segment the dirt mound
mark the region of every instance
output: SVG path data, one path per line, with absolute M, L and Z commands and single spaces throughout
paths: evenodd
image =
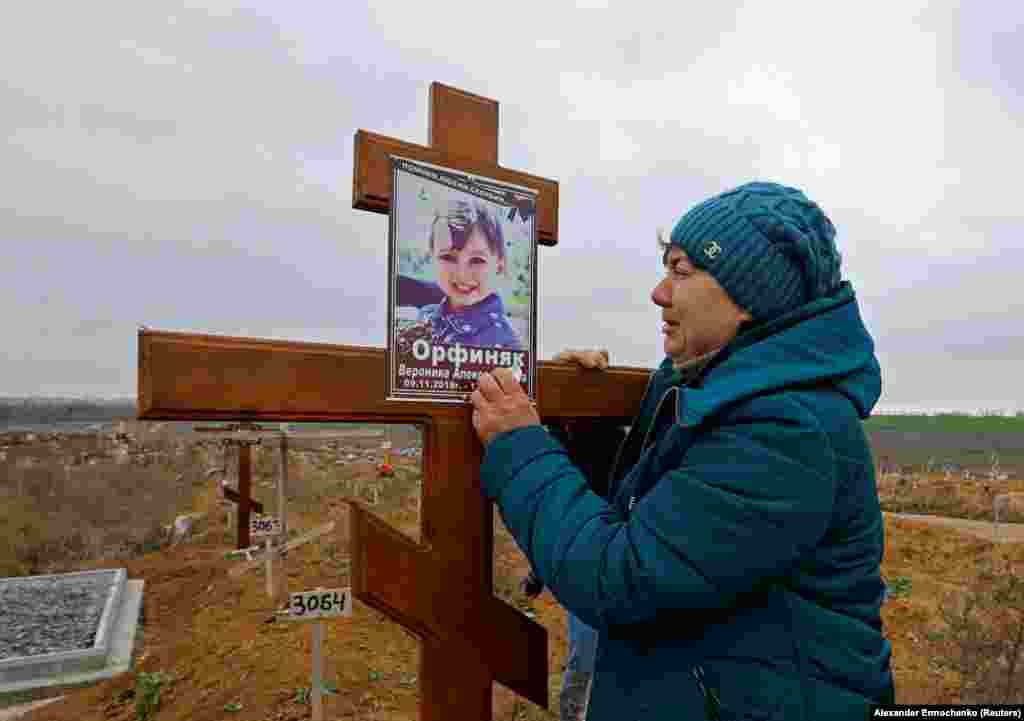
M 233 539 L 214 514 L 203 538 L 127 560 L 92 561 L 79 564 L 75 570 L 127 567 L 129 578 L 146 580 L 143 617 L 134 670 L 91 688 L 70 691 L 60 700 L 30 712 L 29 721 L 127 721 L 135 719 L 136 690 L 142 695 L 144 674 L 164 673 L 160 709 L 151 717 L 159 721 L 219 721 L 223 719 L 285 721 L 308 719 L 311 711 L 301 692 L 310 685 L 312 628 L 308 625 L 269 621 L 275 607 L 267 595 L 261 565 L 234 579 L 227 574 L 238 562 L 224 559 Z M 882 572 L 894 593 L 883 609 L 886 632 L 892 642 L 899 703 L 947 703 L 955 701 L 960 678 L 940 661 L 951 654 L 937 608 L 944 597 L 985 584 L 981 561 L 988 558 L 1024 567 L 1024 543 L 994 544 L 982 538 L 921 520 L 886 516 L 887 547 Z M 289 526 L 300 533 L 334 519 L 336 531 L 294 551 L 275 567 L 275 576 L 284 572 L 289 591 L 349 586 L 349 569 L 346 497 L 373 498 L 366 488 L 377 486 L 380 496 L 370 510 L 410 536 L 418 537 L 417 497 L 420 476 L 416 464 L 399 460 L 395 478 L 382 483 L 369 463 L 335 467 L 328 453 L 294 465 L 296 496 L 289 495 Z M 353 618 L 325 622 L 324 677 L 336 692 L 325 697 L 325 719 L 418 719 L 418 640 L 374 610 L 355 601 Z M 494 573 L 495 594 L 535 617 L 549 632 L 549 708 L 555 709 L 565 653 L 565 615 L 548 591 L 531 603 L 516 588 L 529 566 L 496 516 Z M 494 718 L 502 721 L 552 719 L 556 717 L 495 686 Z M 193 500 L 195 509 L 217 510 L 214 484 L 207 483 Z
M 146 579 L 141 643 L 136 645 L 136 673 L 160 672 L 171 678 L 161 689 L 161 709 L 152 717 L 159 720 L 219 721 L 223 719 L 289 721 L 309 718 L 310 708 L 297 692 L 311 685 L 311 625 L 269 621 L 273 611 L 260 566 L 236 581 L 227 575 L 236 562 L 223 558 L 231 548 L 224 533 L 220 538 L 166 549 L 129 561 L 83 564 L 82 568 L 127 567 L 129 578 Z M 374 610 L 355 600 L 353 617 L 325 623 L 324 678 L 338 693 L 324 696 L 326 719 L 418 719 L 418 639 Z M 69 691 L 64 698 L 26 716 L 31 721 L 81 720 L 128 721 L 135 718 L 135 674 L 126 673 L 92 688 Z M 288 588 L 292 591 L 349 585 L 346 523 L 342 522 L 333 534 L 290 553 L 285 562 Z M 531 610 L 550 633 L 551 709 L 555 704 L 565 650 L 564 613 L 547 592 L 530 604 L 523 596 L 515 599 L 518 606 Z M 496 593 L 512 599 L 516 585 L 528 568 L 527 562 L 498 521 L 495 560 Z M 495 719 L 544 719 L 556 717 L 495 686 Z M 398 529 L 418 537 L 415 497 L 406 497 L 375 510 Z M 325 518 L 346 519 L 347 503 L 340 497 L 325 498 L 316 513 L 297 513 L 291 524 L 301 531 L 323 522 Z M 232 703 L 242 705 L 238 711 L 225 710 Z

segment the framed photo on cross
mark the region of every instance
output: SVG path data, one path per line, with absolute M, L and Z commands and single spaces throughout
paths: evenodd
M 510 368 L 531 400 L 536 400 L 536 343 L 537 287 L 536 190 L 392 155 L 393 188 L 389 232 L 389 271 L 386 399 L 462 403 L 475 388 L 480 374 L 501 367 Z

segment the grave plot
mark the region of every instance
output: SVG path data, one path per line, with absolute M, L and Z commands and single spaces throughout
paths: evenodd
M 274 515 L 252 516 L 251 547 L 224 555 L 232 564 L 227 573 L 228 580 L 247 597 L 234 610 L 256 628 L 303 639 L 303 663 L 310 669 L 294 687 L 293 704 L 307 709 L 311 720 L 330 718 L 356 709 L 367 710 L 373 706 L 356 688 L 364 682 L 376 691 L 414 700 L 419 697 L 413 640 L 410 635 L 403 645 L 369 643 L 367 635 L 368 616 L 376 618 L 378 614 L 358 601 L 354 606 L 351 591 L 352 561 L 347 503 L 357 498 L 416 540 L 419 536 L 419 501 L 422 473 L 418 460 L 398 455 L 398 451 L 422 441 L 416 426 L 396 427 L 395 432 L 352 431 L 351 424 L 288 424 L 284 439 L 264 440 L 258 453 L 277 482 L 263 490 L 264 497 L 285 497 L 284 514 L 273 503 Z M 390 652 L 372 660 L 372 668 L 360 672 L 340 660 L 382 644 L 390 646 Z M 360 451 L 373 450 L 381 462 L 373 462 L 360 456 L 351 463 L 337 465 L 337 459 L 353 452 L 355 440 L 365 445 Z M 290 529 L 285 539 L 272 533 L 284 518 Z M 254 479 L 259 477 L 260 459 L 254 462 Z M 233 542 L 235 533 L 225 533 L 222 541 Z
M 43 576 L 10 579 L 0 584 L 0 605 L 4 610 L 5 625 L 0 628 L 0 661 L 60 652 L 91 649 L 103 639 L 98 638 L 100 621 L 109 598 L 115 600 L 123 585 L 123 576 L 113 572 L 101 572 L 83 575 Z
M 188 718 L 192 721 L 220 721 L 230 718 L 312 719 L 315 629 L 321 622 L 320 707 L 324 719 L 418 719 L 422 699 L 418 637 L 356 598 L 351 600 L 351 611 L 307 623 L 272 619 L 294 593 L 314 591 L 319 586 L 332 591 L 351 587 L 352 550 L 349 542 L 347 500 L 359 496 L 371 512 L 416 542 L 422 538 L 417 508 L 422 488 L 421 459 L 398 454 L 423 443 L 422 431 L 415 425 L 393 427 L 394 478 L 379 478 L 371 462 L 336 467 L 335 428 L 344 432 L 346 425 L 332 424 L 311 434 L 303 422 L 289 425 L 287 508 L 290 530 L 287 558 L 273 561 L 273 580 L 286 579 L 285 594 L 272 602 L 266 590 L 265 560 L 254 552 L 252 561 L 224 558 L 235 549 L 237 533 L 219 527 L 183 543 L 128 562 L 129 576 L 146 578 L 147 613 L 144 643 L 137 651 L 134 672 L 163 674 L 162 708 L 155 718 Z M 547 681 L 548 709 L 555 709 L 565 655 L 565 612 L 548 592 L 531 602 L 516 589 L 529 566 L 498 517 L 494 519 L 493 594 L 546 628 L 551 640 Z M 66 694 L 62 701 L 32 714 L 41 721 L 134 718 L 136 675 L 130 672 L 79 693 Z M 254 448 L 252 475 L 254 494 L 271 514 L 276 514 L 276 486 L 261 487 L 278 472 L 279 445 L 267 442 Z M 500 684 L 493 684 L 492 717 L 499 721 L 540 721 L 555 718 Z M 380 483 L 379 496 L 374 505 L 372 485 Z M 381 441 L 378 436 L 375 449 L 382 457 Z M 211 489 L 198 489 L 200 501 Z
M 0 689 L 0 704 L 11 698 L 21 699 L 49 695 L 66 687 L 93 683 L 128 669 L 141 605 L 143 581 L 128 581 L 125 568 L 64 574 L 0 579 Z

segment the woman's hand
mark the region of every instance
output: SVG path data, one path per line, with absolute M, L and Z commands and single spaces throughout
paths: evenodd
M 582 350 L 568 349 L 557 354 L 553 359 L 554 362 L 573 363 L 585 368 L 604 370 L 608 368 L 609 364 L 609 354 L 607 350 Z
M 535 408 L 509 368 L 498 368 L 491 372 L 486 372 L 481 374 L 477 389 L 470 394 L 470 401 L 474 407 L 471 422 L 485 448 L 496 435 L 519 428 L 540 424 L 540 418 Z

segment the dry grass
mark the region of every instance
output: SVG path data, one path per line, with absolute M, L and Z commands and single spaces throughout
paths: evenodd
M 106 551 L 90 560 L 62 561 L 69 571 L 126 566 L 130 577 L 146 580 L 144 619 L 135 670 L 91 688 L 72 691 L 61 701 L 32 712 L 31 721 L 135 719 L 136 685 L 144 672 L 167 674 L 155 720 L 213 721 L 223 719 L 289 721 L 309 718 L 310 709 L 295 692 L 310 685 L 311 629 L 305 624 L 265 623 L 275 606 L 266 594 L 262 566 L 235 580 L 227 575 L 235 563 L 224 558 L 235 538 L 215 511 L 204 535 L 185 545 L 135 549 L 135 555 L 116 559 Z M 882 571 L 897 593 L 882 609 L 886 633 L 893 643 L 898 702 L 947 703 L 998 693 L 1007 672 L 1012 631 L 1021 625 L 1010 602 L 1017 590 L 1009 586 L 997 594 L 1002 569 L 1024 567 L 1024 544 L 993 544 L 965 534 L 904 519 L 886 518 L 887 550 Z M 355 601 L 353 618 L 325 623 L 325 676 L 339 691 L 325 698 L 325 718 L 378 721 L 418 718 L 418 640 L 375 610 Z M 335 449 L 296 450 L 289 455 L 288 524 L 299 532 L 334 519 L 337 531 L 293 552 L 274 569 L 290 591 L 349 585 L 347 497 L 371 498 L 377 479 L 371 463 L 336 464 Z M 124 528 L 105 530 L 128 510 L 127 528 L 136 534 L 187 509 L 220 509 L 215 487 L 219 474 L 206 479 L 205 469 L 225 462 L 216 449 L 208 448 L 185 454 L 165 469 L 159 464 L 136 469 L 118 466 L 123 478 L 95 476 L 88 488 L 114 510 L 75 513 L 106 535 L 91 541 L 97 548 L 127 532 Z M 566 645 L 564 612 L 547 591 L 531 602 L 516 587 L 529 566 L 500 521 L 495 519 L 494 594 L 533 616 L 549 633 L 549 709 L 555 709 Z M 399 530 L 418 538 L 417 494 L 420 475 L 417 463 L 400 458 L 395 479 L 380 486 L 379 502 L 370 508 Z M 11 514 L 47 538 L 60 537 L 67 524 L 50 529 L 46 521 L 59 518 L 48 494 L 54 480 L 41 477 L 27 484 L 36 507 Z M 555 714 L 522 700 L 496 683 L 494 691 L 494 718 L 500 721 L 554 720 Z M 273 453 L 259 452 L 254 460 L 254 493 L 274 510 L 274 489 L 263 485 L 274 475 Z M 977 643 L 995 661 L 979 665 Z M 181 487 L 166 482 L 182 473 Z M 239 711 L 225 711 L 230 703 L 241 703 Z M 968 609 L 971 593 L 982 594 Z M 992 651 L 1000 638 L 1003 651 Z
M 1024 492 L 1024 479 L 1009 479 L 1002 481 L 991 481 L 986 478 L 965 480 L 959 475 L 948 477 L 942 473 L 928 474 L 922 471 L 900 477 L 894 474 L 879 476 L 878 491 L 883 510 L 892 512 L 943 515 L 950 517 L 992 521 L 993 517 L 993 500 L 998 494 Z M 1001 521 L 1024 523 L 1024 512 L 1014 506 Z
M 999 703 L 1024 689 L 1024 679 L 1018 673 L 1012 690 L 1008 693 L 1000 686 L 997 668 L 976 662 L 983 657 L 992 661 L 1012 651 L 1015 630 L 1019 630 L 1023 620 L 1020 588 L 1014 582 L 1024 574 L 1024 543 L 998 544 L 926 522 L 888 517 L 886 521 L 886 554 L 881 568 L 884 576 L 897 593 L 883 606 L 883 622 L 894 649 L 893 665 L 897 686 L 898 703 L 931 704 L 965 703 L 974 698 L 989 703 Z
M 32 718 L 132 719 L 144 675 L 162 671 L 161 708 L 150 718 L 201 721 L 226 718 L 287 720 L 309 718 L 309 706 L 299 700 L 310 679 L 310 627 L 304 624 L 266 623 L 275 605 L 266 594 L 262 565 L 236 581 L 226 574 L 234 564 L 224 558 L 235 537 L 215 511 L 202 538 L 188 544 L 158 549 L 140 557 L 79 562 L 78 569 L 127 566 L 130 577 L 146 579 L 145 618 L 136 671 L 95 687 L 71 692 L 60 702 L 34 712 Z M 275 576 L 287 579 L 288 591 L 349 585 L 349 569 L 346 498 L 373 499 L 375 485 L 380 496 L 371 509 L 404 533 L 418 538 L 417 496 L 421 474 L 417 462 L 399 458 L 394 479 L 380 485 L 372 463 L 336 464 L 336 450 L 293 450 L 289 455 L 288 509 L 290 527 L 301 531 L 334 519 L 337 531 L 291 553 L 286 560 L 275 564 Z M 418 640 L 414 636 L 356 600 L 354 618 L 325 624 L 324 675 L 339 691 L 324 698 L 326 719 L 417 719 Z M 565 650 L 563 612 L 548 594 L 531 604 L 515 590 L 527 564 L 500 521 L 496 521 L 495 584 L 497 593 L 523 609 L 531 609 L 551 633 L 550 690 L 553 709 Z M 556 718 L 495 684 L 494 717 L 503 721 L 537 721 Z M 273 506 L 272 489 L 261 486 L 265 475 L 274 473 L 273 454 L 259 453 L 254 461 L 254 490 Z M 189 507 L 219 509 L 215 479 L 201 483 Z M 222 462 L 214 449 L 199 464 Z M 240 711 L 224 711 L 229 703 L 241 703 Z
M 170 523 L 176 514 L 188 511 L 196 489 L 202 484 L 193 454 L 176 455 L 172 445 L 153 443 L 145 466 L 138 463 L 117 464 L 112 458 L 101 459 L 96 456 L 109 449 L 100 437 L 73 437 L 58 449 L 43 444 L 8 449 L 6 461 L 0 462 L 0 575 L 9 576 L 65 572 L 82 560 L 103 558 L 124 559 L 160 546 L 163 534 L 162 526 Z M 80 462 L 82 454 L 88 454 L 97 460 Z

